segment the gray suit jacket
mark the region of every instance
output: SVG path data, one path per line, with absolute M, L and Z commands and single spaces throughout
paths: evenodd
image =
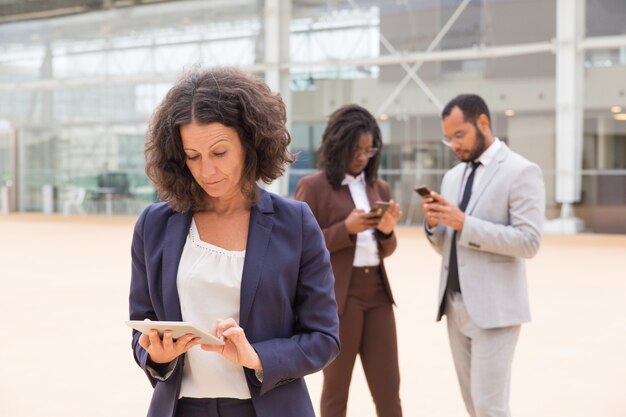
M 492 163 L 486 166 L 479 183 L 474 188 L 467 208 L 464 227 L 457 235 L 457 251 L 460 285 L 465 305 L 472 321 L 481 328 L 495 328 L 520 324 L 530 320 L 530 314 L 524 258 L 531 258 L 536 254 L 540 245 L 545 208 L 545 190 L 541 171 L 538 166 L 512 151 L 503 143 Z M 442 255 L 442 265 L 440 277 L 438 320 L 442 317 L 442 306 L 447 279 L 449 258 L 453 229 L 444 225 L 438 225 L 427 236 L 435 250 Z M 466 163 L 461 163 L 447 172 L 442 181 L 441 194 L 448 201 L 456 203 L 460 195 Z

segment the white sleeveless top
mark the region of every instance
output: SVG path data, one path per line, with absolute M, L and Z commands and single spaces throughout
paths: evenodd
M 240 291 L 245 255 L 245 251 L 228 251 L 200 240 L 199 233 L 193 219 L 180 261 L 177 278 L 177 286 L 183 321 L 188 321 L 209 332 L 213 328 L 217 319 L 233 318 L 239 323 Z M 203 351 L 198 344 L 187 352 L 183 372 L 182 386 L 179 397 L 206 398 L 228 398 L 247 399 L 251 397 L 242 366 L 230 362 L 218 353 Z

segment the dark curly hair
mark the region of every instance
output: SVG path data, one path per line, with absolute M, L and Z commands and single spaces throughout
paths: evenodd
M 349 104 L 341 107 L 332 113 L 322 136 L 322 143 L 318 151 L 318 167 L 324 171 L 329 182 L 335 188 L 339 188 L 345 176 L 349 164 L 358 148 L 358 140 L 363 133 L 371 133 L 373 137 L 373 146 L 379 149 L 378 153 L 370 159 L 364 171 L 366 182 L 372 185 L 378 178 L 377 173 L 380 161 L 380 157 L 383 144 L 380 129 L 374 116 L 367 109 L 355 104 Z
M 282 175 L 286 164 L 294 162 L 295 158 L 288 150 L 291 138 L 286 126 L 286 108 L 280 96 L 271 92 L 268 86 L 255 77 L 235 68 L 228 67 L 211 69 L 195 67 L 183 75 L 169 91 L 152 116 L 145 144 L 146 174 L 154 185 L 161 199 L 168 202 L 175 211 L 201 210 L 210 204 L 210 198 L 193 177 L 186 165 L 180 132 L 180 127 L 189 123 L 206 124 L 217 122 L 236 130 L 244 150 L 244 165 L 242 169 L 241 190 L 251 205 L 257 200 L 256 181 L 261 180 L 268 184 Z

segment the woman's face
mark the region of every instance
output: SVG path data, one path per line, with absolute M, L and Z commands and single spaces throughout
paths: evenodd
M 244 158 L 244 150 L 239 137 L 235 129 L 225 126 L 220 123 L 200 124 L 193 122 L 179 127 L 187 166 L 196 181 L 211 198 L 232 197 L 242 194 L 240 184 L 243 170 Z
M 370 158 L 368 151 L 373 147 L 374 141 L 373 136 L 370 132 L 362 133 L 357 141 L 357 147 L 350 161 L 347 166 L 347 173 L 353 176 L 357 176 L 364 170 L 368 163 Z

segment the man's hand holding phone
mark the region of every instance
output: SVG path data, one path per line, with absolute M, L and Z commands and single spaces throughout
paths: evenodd
M 424 198 L 428 198 L 433 193 L 431 189 L 424 185 L 417 187 L 413 190 L 421 197 Z
M 415 188 L 414 190 L 422 199 L 424 214 L 429 228 L 435 228 L 439 223 L 436 213 L 437 213 L 437 207 L 434 206 L 438 204 L 438 197 L 441 198 L 436 192 L 432 191 L 428 186 L 423 185 Z
M 440 224 L 444 224 L 458 231 L 462 230 L 464 222 L 465 215 L 457 206 L 452 204 L 440 195 L 433 191 L 427 190 L 430 192 L 423 194 L 418 191 L 419 187 L 415 191 L 422 195 L 424 213 L 428 226 L 431 229 Z
M 439 203 L 437 199 L 438 195 L 434 192 L 432 192 L 427 195 L 422 197 L 423 208 L 424 212 L 424 216 L 429 228 L 431 229 L 435 227 L 439 224 L 439 219 L 437 215 L 439 207 Z

